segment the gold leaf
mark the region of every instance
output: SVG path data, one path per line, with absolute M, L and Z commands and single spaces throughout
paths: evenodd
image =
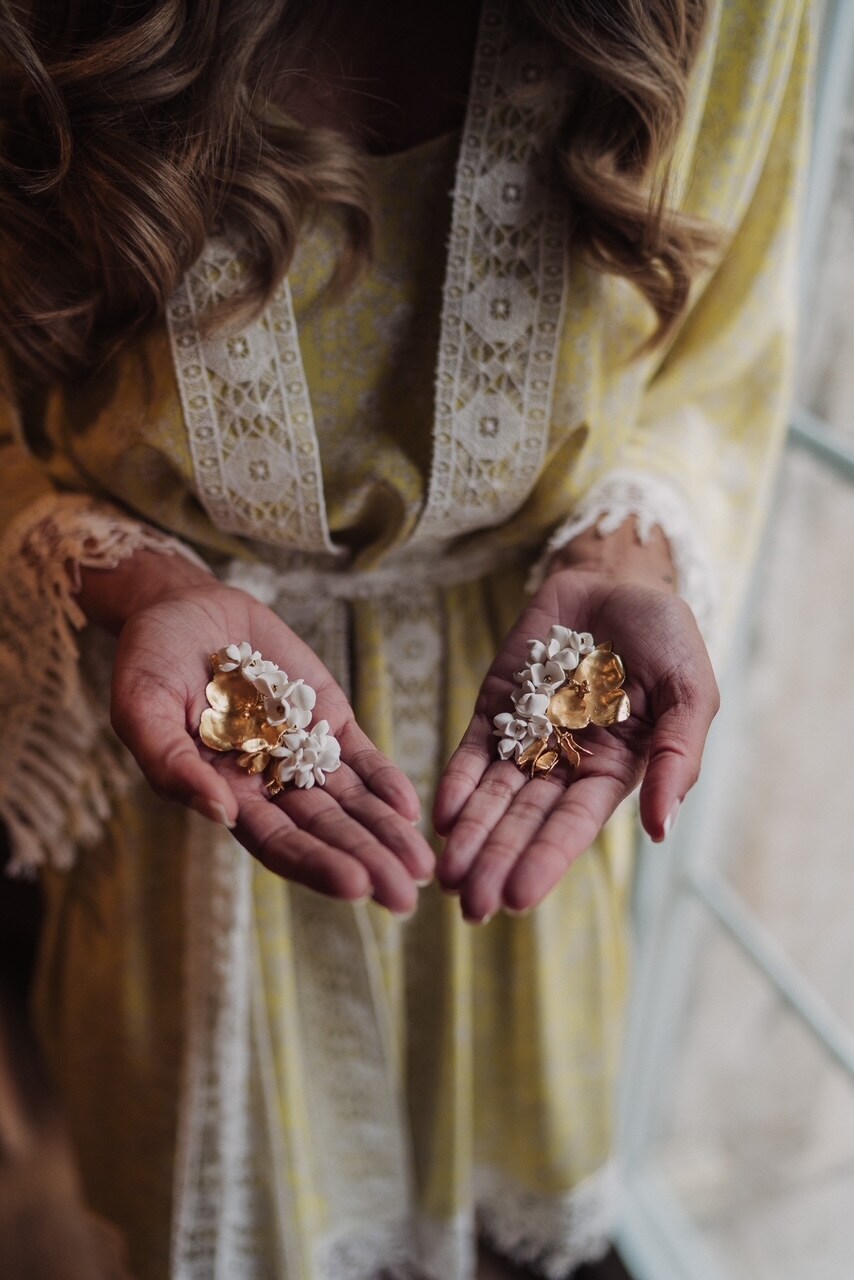
M 233 672 L 217 671 L 205 690 L 210 707 L 202 713 L 199 732 L 202 741 L 211 748 L 218 751 L 247 750 L 247 742 L 259 739 L 259 748 L 275 744 L 279 732 L 268 725 L 262 696 L 238 669 Z
M 553 750 L 547 750 L 537 758 L 533 766 L 534 772 L 538 774 L 548 774 L 555 766 L 559 760 L 559 754 Z
M 533 765 L 543 750 L 544 744 L 541 740 L 535 738 L 535 741 L 518 756 L 516 763 L 521 768 L 526 768 L 529 764 Z
M 579 730 L 585 728 L 590 722 L 585 693 L 575 685 L 569 682 L 552 695 L 547 712 L 548 719 L 555 725 L 568 730 Z
M 625 679 L 625 669 L 620 656 L 612 652 L 610 642 L 604 642 L 583 659 L 573 674 L 573 678 L 580 682 L 586 680 L 596 692 L 618 688 L 622 685 Z
M 628 720 L 630 713 L 630 705 L 628 695 L 622 690 L 616 689 L 597 695 L 593 695 L 589 698 L 591 722 L 598 726 L 606 727 Z
M 209 748 L 219 751 L 227 751 L 242 747 L 243 734 L 239 726 L 235 727 L 227 714 L 209 708 L 204 710 L 201 717 L 199 731 L 201 739 Z
M 269 754 L 266 750 L 257 752 L 247 752 L 239 756 L 237 762 L 239 766 L 246 769 L 251 774 L 255 774 L 263 772 L 269 762 L 270 758 Z
M 629 699 L 621 687 L 625 679 L 625 669 L 620 657 L 612 651 L 611 642 L 604 642 L 583 659 L 568 682 L 552 696 L 547 713 L 549 720 L 563 730 L 580 730 L 592 723 L 604 727 L 626 720 L 630 713 Z

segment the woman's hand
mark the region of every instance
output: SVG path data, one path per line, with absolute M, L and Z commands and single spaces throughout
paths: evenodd
M 643 780 L 640 797 L 641 822 L 653 841 L 664 840 L 684 796 L 697 779 L 707 731 L 718 707 L 718 693 L 709 658 L 690 608 L 672 593 L 672 577 L 639 560 L 642 570 L 618 570 L 601 559 L 591 564 L 582 560 L 552 573 L 507 638 L 483 684 L 471 724 L 445 771 L 435 803 L 435 826 L 448 839 L 437 872 L 444 889 L 460 894 L 463 913 L 471 921 L 483 921 L 502 908 L 522 912 L 542 901 L 575 859 L 591 844 L 619 803 Z M 598 644 L 609 639 L 625 663 L 631 712 L 629 720 L 610 729 L 587 728 L 578 739 L 592 753 L 575 770 L 562 763 L 548 776 L 529 780 L 514 762 L 497 760 L 492 717 L 512 708 L 511 695 L 518 688 L 513 675 L 527 664 L 528 640 L 545 637 L 554 623 L 591 633 Z
M 417 886 L 431 877 L 435 865 L 432 851 L 413 825 L 420 807 L 411 783 L 375 748 L 357 724 L 345 694 L 319 659 L 276 614 L 242 591 L 227 587 L 182 557 L 142 551 L 112 571 L 86 571 L 80 600 L 89 619 L 120 633 L 112 687 L 112 721 L 117 734 L 133 754 L 151 786 L 160 796 L 183 803 L 232 828 L 237 839 L 272 872 L 329 895 L 353 901 L 368 896 L 397 913 L 409 913 L 417 903 Z M 326 786 L 302 790 L 287 788 L 273 801 L 265 792 L 262 779 L 237 767 L 234 756 L 210 751 L 199 743 L 198 728 L 210 674 L 210 655 L 227 643 L 245 640 L 295 678 L 300 676 L 318 693 L 314 719 L 326 719 L 341 745 L 341 767 L 327 776 Z

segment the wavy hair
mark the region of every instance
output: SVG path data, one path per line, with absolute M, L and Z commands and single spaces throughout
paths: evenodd
M 372 226 L 369 188 L 358 148 L 334 130 L 270 124 L 254 107 L 269 96 L 283 39 L 306 40 L 308 23 L 327 7 L 274 0 L 39 0 L 28 15 L 0 0 L 0 338 L 22 372 L 42 381 L 68 380 L 87 374 L 163 314 L 167 300 L 214 230 L 239 243 L 246 268 L 239 291 L 214 311 L 212 325 L 257 314 L 288 269 L 301 226 L 311 212 L 326 207 L 341 219 L 345 229 L 336 282 L 345 287 L 370 253 Z M 567 195 L 574 245 L 596 268 L 630 278 L 656 310 L 660 340 L 684 309 L 692 277 L 715 238 L 707 228 L 667 208 L 666 159 L 684 113 L 689 72 L 699 44 L 708 0 L 519 0 L 555 44 L 578 85 L 562 127 L 556 164 Z

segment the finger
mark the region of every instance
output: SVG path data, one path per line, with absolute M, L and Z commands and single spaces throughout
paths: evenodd
M 376 796 L 385 801 L 404 818 L 413 823 L 419 820 L 421 809 L 419 798 L 411 781 L 378 750 L 356 722 L 351 720 L 339 736 L 343 755 L 353 770 Z
M 143 698 L 136 689 L 130 690 L 120 676 L 114 689 L 111 714 L 113 726 L 118 736 L 131 752 L 149 783 L 158 795 L 193 807 L 211 819 L 232 827 L 237 818 L 238 804 L 231 787 L 221 773 L 201 758 L 197 746 L 185 728 L 186 709 L 184 695 L 177 690 L 158 684 L 154 678 L 146 678 Z
M 500 909 L 506 880 L 526 849 L 531 846 L 551 814 L 565 794 L 566 782 L 553 778 L 525 781 L 477 854 L 461 888 L 461 906 L 464 918 L 472 922 L 485 922 Z
M 568 788 L 526 851 L 507 876 L 503 891 L 503 905 L 513 911 L 525 911 L 537 905 L 554 887 L 569 867 L 593 842 L 612 813 L 628 792 L 624 783 L 608 775 L 596 775 L 575 780 Z
M 377 840 L 396 855 L 418 885 L 426 884 L 433 877 L 435 870 L 435 855 L 427 841 L 408 818 L 403 817 L 367 788 L 355 772 L 345 765 L 326 777 L 326 790 L 347 813 L 375 836 Z
M 658 842 L 664 840 L 672 826 L 682 800 L 698 779 L 702 756 L 710 725 L 717 710 L 717 697 L 696 697 L 671 705 L 657 720 L 653 733 L 648 764 L 640 795 L 640 813 L 642 824 L 652 840 Z
M 464 808 L 480 782 L 487 769 L 494 760 L 492 723 L 486 716 L 479 714 L 474 716 L 460 744 L 449 761 L 440 780 L 434 804 L 433 819 L 436 830 L 440 835 L 449 835 Z
M 344 811 L 334 798 L 317 787 L 283 792 L 274 803 L 302 830 L 313 836 L 329 848 L 341 851 L 363 866 L 369 878 L 372 895 L 376 901 L 396 914 L 410 914 L 417 906 L 417 889 L 412 876 L 397 857 L 369 831 Z
M 483 773 L 465 805 L 453 824 L 437 868 L 437 876 L 442 887 L 449 891 L 456 891 L 465 879 L 480 851 L 526 781 L 525 775 L 510 761 L 493 761 Z
M 241 805 L 235 836 L 264 866 L 277 875 L 326 895 L 350 901 L 363 900 L 371 896 L 371 881 L 366 868 L 348 854 L 308 832 L 299 829 L 291 818 L 264 794 L 260 793 L 246 799 Z

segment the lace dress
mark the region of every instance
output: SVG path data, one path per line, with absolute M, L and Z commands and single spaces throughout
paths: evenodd
M 515 86 L 555 76 L 536 45 L 493 0 L 485 9 L 464 131 L 370 162 L 379 228 L 374 261 L 344 302 L 329 307 L 321 297 L 336 256 L 338 229 L 322 218 L 304 234 L 288 282 L 254 326 L 204 341 L 196 319 L 206 300 L 229 288 L 241 262 L 226 244 L 213 240 L 174 297 L 166 320 L 82 388 L 22 397 L 3 406 L 4 723 L 19 726 L 4 766 L 0 810 L 12 834 L 17 870 L 42 865 L 49 905 L 36 997 L 41 1031 L 63 1093 L 91 1205 L 125 1229 L 139 1277 L 377 1280 L 379 1276 L 472 1280 L 478 1230 L 499 1250 L 556 1278 L 603 1249 L 614 1201 L 613 1102 L 626 974 L 626 894 L 634 829 L 624 810 L 535 913 L 474 928 L 460 922 L 458 903 L 431 886 L 405 924 L 370 906 L 335 903 L 274 878 L 240 849 L 229 833 L 151 795 L 106 728 L 109 643 L 83 629 L 73 601 L 74 564 L 112 565 L 141 545 L 200 556 L 219 575 L 262 597 L 313 645 L 350 691 L 362 727 L 417 783 L 427 814 L 438 771 L 466 727 L 483 673 L 523 602 L 525 580 L 547 544 L 637 514 L 641 531 L 659 523 L 670 538 L 683 589 L 707 625 L 725 635 L 757 538 L 784 424 L 792 331 L 794 214 L 803 165 L 803 104 L 809 65 L 809 12 L 795 0 L 715 7 L 680 142 L 674 197 L 732 235 L 723 264 L 700 281 L 687 319 L 666 349 L 631 359 L 654 321 L 630 286 L 563 259 L 560 228 L 547 198 L 537 203 L 533 161 L 554 100 L 514 98 Z

